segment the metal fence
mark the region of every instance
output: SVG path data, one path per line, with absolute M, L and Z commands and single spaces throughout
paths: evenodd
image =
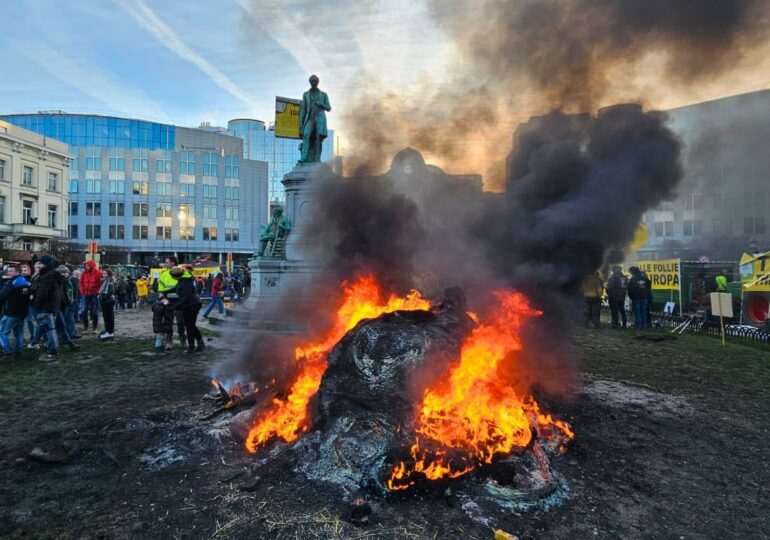
M 672 333 L 706 333 L 716 335 L 721 335 L 720 322 L 701 315 L 687 315 L 683 316 L 663 313 L 652 313 L 652 326 L 672 328 Z M 737 324 L 725 324 L 725 335 L 746 340 L 770 345 L 770 331 L 752 326 Z

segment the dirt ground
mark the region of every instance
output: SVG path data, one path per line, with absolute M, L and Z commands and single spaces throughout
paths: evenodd
M 117 340 L 98 344 L 93 336 L 79 340 L 83 348 L 54 364 L 39 363 L 31 353 L 17 361 L 1 361 L 0 379 L 0 537 L 20 538 L 491 538 L 496 527 L 525 538 L 770 538 L 770 444 L 770 348 L 730 343 L 726 348 L 709 336 L 680 336 L 674 341 L 653 342 L 635 339 L 632 331 L 577 331 L 571 339 L 582 359 L 580 391 L 575 401 L 550 405 L 557 415 L 571 422 L 577 435 L 565 454 L 552 463 L 570 484 L 569 498 L 557 507 L 517 513 L 501 511 L 474 519 L 462 500 L 442 493 L 373 501 L 373 520 L 365 526 L 348 523 L 349 506 L 334 489 L 310 483 L 289 470 L 260 469 L 256 458 L 246 455 L 239 440 L 222 436 L 222 418 L 200 421 L 207 406 L 200 397 L 209 390 L 210 367 L 238 341 L 211 335 L 207 355 L 157 354 L 151 351 L 149 312 L 117 314 Z M 42 463 L 29 457 L 36 446 L 59 463 Z

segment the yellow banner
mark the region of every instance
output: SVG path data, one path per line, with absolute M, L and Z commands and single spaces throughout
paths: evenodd
M 668 259 L 666 260 L 650 260 L 640 261 L 634 264 L 639 267 L 641 271 L 645 272 L 651 281 L 653 290 L 680 290 L 680 259 Z
M 300 111 L 301 101 L 295 99 L 280 97 L 276 97 L 276 103 L 275 124 L 274 133 L 276 137 L 301 139 L 300 130 L 300 120 L 299 115 Z
M 205 267 L 193 267 L 192 272 L 193 276 L 196 277 L 200 276 L 204 278 L 207 278 L 211 272 L 217 271 L 221 271 L 220 266 L 209 266 Z M 149 274 L 152 279 L 157 279 L 164 268 L 151 268 Z
M 743 290 L 753 292 L 770 292 L 770 252 L 765 253 L 757 256 L 748 255 L 748 253 L 744 253 L 740 261 L 740 276 Z

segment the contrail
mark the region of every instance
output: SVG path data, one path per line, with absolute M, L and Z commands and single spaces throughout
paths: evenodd
M 162 44 L 175 54 L 199 68 L 202 72 L 209 76 L 214 83 L 227 92 L 241 101 L 253 111 L 258 109 L 259 105 L 230 78 L 208 62 L 204 57 L 184 43 L 174 31 L 161 19 L 156 14 L 143 0 L 118 0 L 119 4 Z

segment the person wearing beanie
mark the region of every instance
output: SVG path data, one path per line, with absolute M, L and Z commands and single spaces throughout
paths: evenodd
M 65 317 L 74 300 L 74 296 L 70 279 L 70 269 L 65 265 L 60 265 L 55 269 L 63 276 L 62 289 L 62 299 L 61 308 L 57 314 L 56 319 L 56 328 L 62 338 L 72 351 L 76 350 L 80 347 L 74 343 L 72 336 L 68 331 Z
M 59 360 L 59 346 L 55 323 L 57 316 L 62 304 L 64 276 L 55 270 L 54 261 L 52 257 L 45 255 L 36 260 L 35 268 L 39 276 L 37 287 L 34 297 L 33 306 L 37 313 L 36 320 L 39 327 L 39 337 L 46 337 L 45 352 L 41 354 L 39 360 L 48 362 Z
M 191 272 L 184 268 L 178 266 L 171 269 L 171 276 L 177 280 L 177 285 L 176 290 L 179 297 L 177 301 L 174 305 L 174 310 L 180 314 L 185 326 L 188 347 L 186 352 L 189 354 L 196 353 L 201 353 L 205 348 L 202 335 L 196 325 L 196 320 L 202 305 L 197 289 L 197 285 Z
M 115 290 L 115 282 L 112 270 L 108 268 L 103 271 L 103 280 L 98 294 L 99 302 L 102 308 L 105 330 L 99 337 L 102 340 L 114 339 L 114 310 L 116 301 Z
M 0 303 L 3 307 L 3 316 L 0 320 L 0 342 L 3 352 L 3 356 L 12 356 L 19 357 L 24 344 L 24 322 L 29 310 L 30 282 L 22 275 L 19 266 L 9 266 L 7 272 L 8 280 L 0 292 Z M 12 332 L 15 338 L 15 348 L 11 350 L 9 337 Z

